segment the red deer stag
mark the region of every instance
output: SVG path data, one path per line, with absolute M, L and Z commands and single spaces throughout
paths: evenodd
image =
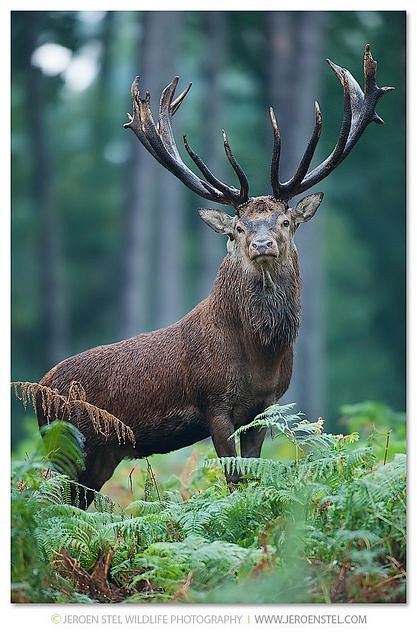
M 216 209 L 199 209 L 199 215 L 215 232 L 228 235 L 227 254 L 221 264 L 211 293 L 184 317 L 171 326 L 83 352 L 59 363 L 44 376 L 40 384 L 68 397 L 73 380 L 83 386 L 86 401 L 112 414 L 132 430 L 135 442 L 120 442 L 118 430 L 101 433 L 90 411 L 84 411 L 81 403 L 70 419 L 85 435 L 85 467 L 77 479 L 87 488 L 99 491 L 123 458 L 137 458 L 175 450 L 211 436 L 218 456 L 236 456 L 236 449 L 231 434 L 281 397 L 288 388 L 292 372 L 293 346 L 300 325 L 300 277 L 294 237 L 299 225 L 311 219 L 322 201 L 323 192 L 308 195 L 291 207 L 289 200 L 306 191 L 328 176 L 348 155 L 370 122 L 383 123 L 375 111 L 376 102 L 392 87 L 378 87 L 376 83 L 376 64 L 367 45 L 364 54 L 364 92 L 349 71 L 327 60 L 344 89 L 344 112 L 338 140 L 330 155 L 310 172 L 309 167 L 320 136 L 322 121 L 319 105 L 315 102 L 315 126 L 305 152 L 293 177 L 284 183 L 279 176 L 281 138 L 274 111 L 270 109 L 273 137 L 271 173 L 272 195 L 250 197 L 247 177 L 232 153 L 225 131 L 223 137 L 225 153 L 240 183 L 239 190 L 218 179 L 192 149 L 184 135 L 185 149 L 204 177 L 198 177 L 181 159 L 173 134 L 172 117 L 182 103 L 191 84 L 174 100 L 178 77 L 161 94 L 157 124 L 152 117 L 149 94 L 141 96 L 138 77 L 132 83 L 133 113 L 125 127 L 131 129 L 145 149 L 166 169 L 204 199 L 235 208 L 234 217 Z M 243 433 L 240 440 L 242 457 L 259 457 L 265 433 L 264 431 Z M 45 406 L 38 392 L 37 407 L 39 424 L 47 422 Z M 240 480 L 236 474 L 229 474 L 226 479 L 230 485 Z M 85 490 L 85 506 L 91 502 L 94 492 Z M 59 411 L 52 407 L 52 418 Z

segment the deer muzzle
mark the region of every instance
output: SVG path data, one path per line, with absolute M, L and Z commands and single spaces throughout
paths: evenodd
M 251 260 L 255 260 L 272 259 L 278 257 L 278 248 L 276 242 L 272 238 L 268 237 L 269 238 L 256 238 L 250 243 L 249 250 L 249 256 Z

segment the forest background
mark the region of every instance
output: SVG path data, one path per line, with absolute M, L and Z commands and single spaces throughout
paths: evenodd
M 134 76 L 139 74 L 156 107 L 161 90 L 176 74 L 194 86 L 174 120 L 178 143 L 185 132 L 192 146 L 220 178 L 233 181 L 222 147 L 220 128 L 226 128 L 234 153 L 247 173 L 253 194 L 270 193 L 269 174 L 272 138 L 266 107 L 273 104 L 282 130 L 284 178 L 294 171 L 314 125 L 314 100 L 319 99 L 323 114 L 323 132 L 314 163 L 329 153 L 337 138 L 343 107 L 341 87 L 325 63 L 327 57 L 350 70 L 361 84 L 363 44 L 369 42 L 379 66 L 379 85 L 394 85 L 397 90 L 384 99 L 378 111 L 387 124 L 382 128 L 371 125 L 350 157 L 321 185 L 326 197 L 314 221 L 300 229 L 297 240 L 303 277 L 303 324 L 297 347 L 293 381 L 283 401 L 294 402 L 311 420 L 323 415 L 330 430 L 341 430 L 336 424 L 340 406 L 370 400 L 386 404 L 401 412 L 405 406 L 405 12 L 13 12 L 12 97 L 12 380 L 38 380 L 51 365 L 71 354 L 174 322 L 209 292 L 226 243 L 199 220 L 195 209 L 205 204 L 154 161 L 122 125 L 131 106 L 129 87 Z M 16 447 L 26 433 L 21 406 L 14 406 L 13 434 Z

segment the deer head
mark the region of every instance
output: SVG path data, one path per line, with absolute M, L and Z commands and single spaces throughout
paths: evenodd
M 228 235 L 228 253 L 237 256 L 248 271 L 263 273 L 265 271 L 279 271 L 279 267 L 287 265 L 291 260 L 294 247 L 293 238 L 298 225 L 312 218 L 318 208 L 324 193 L 317 193 L 305 197 L 293 208 L 286 203 L 269 196 L 262 196 L 253 198 L 239 207 L 238 214 L 232 217 L 221 211 L 214 209 L 199 209 L 199 215 L 207 224 L 217 232 Z
M 295 196 L 305 192 L 325 178 L 346 158 L 370 122 L 383 124 L 383 120 L 375 113 L 375 106 L 379 99 L 394 87 L 378 87 L 376 83 L 377 62 L 373 60 L 369 45 L 366 45 L 364 55 L 364 92 L 349 71 L 327 60 L 330 66 L 342 85 L 344 93 L 344 111 L 338 139 L 333 150 L 326 159 L 313 169 L 309 169 L 321 133 L 322 119 L 319 104 L 315 102 L 315 126 L 305 152 L 293 177 L 284 183 L 280 181 L 279 171 L 281 144 L 281 136 L 273 108 L 269 110 L 274 140 L 271 167 L 272 196 L 249 197 L 249 184 L 245 174 L 232 153 L 226 133 L 222 130 L 225 153 L 239 181 L 240 189 L 227 185 L 216 177 L 190 146 L 186 136 L 183 137 L 185 149 L 200 171 L 203 178 L 192 172 L 182 160 L 173 136 L 172 117 L 181 105 L 190 88 L 191 84 L 174 100 L 174 96 L 179 78 L 175 78 L 162 92 L 156 125 L 151 112 L 149 92 L 142 97 L 139 90 L 139 77 L 135 78 L 131 88 L 133 103 L 133 115 L 128 114 L 129 120 L 123 127 L 132 129 L 141 143 L 155 159 L 193 191 L 207 200 L 234 207 L 236 214 L 232 217 L 218 209 L 199 209 L 199 215 L 214 231 L 229 236 L 228 251 L 239 256 L 250 269 L 264 268 L 266 264 L 278 265 L 287 263 L 292 248 L 294 235 L 299 225 L 311 219 L 320 205 L 323 196 L 321 192 L 306 196 L 291 208 L 288 203 Z

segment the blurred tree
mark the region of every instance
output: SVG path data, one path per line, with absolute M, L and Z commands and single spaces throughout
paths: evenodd
M 123 270 L 121 295 L 120 336 L 126 337 L 162 324 L 168 324 L 181 315 L 181 241 L 183 233 L 182 224 L 182 196 L 174 178 L 146 153 L 132 134 L 131 139 L 131 153 L 127 175 L 127 198 L 122 247 L 123 257 Z M 157 101 L 163 88 L 174 76 L 176 69 L 177 43 L 179 38 L 181 14 L 177 12 L 158 11 L 137 14 L 138 48 L 136 58 L 141 77 L 142 89 L 149 91 L 153 102 Z M 150 305 L 157 300 L 157 313 Z M 150 295 L 157 290 L 159 295 Z
M 220 132 L 222 125 L 224 95 L 222 81 L 226 61 L 227 37 L 227 28 L 226 13 L 217 11 L 204 13 L 205 33 L 205 53 L 202 65 L 202 76 L 205 92 L 202 111 L 203 134 L 202 147 L 204 151 L 203 157 L 207 165 L 218 176 L 224 175 L 224 154 L 221 142 Z M 217 269 L 224 255 L 224 243 L 219 242 L 208 225 L 202 224 L 199 227 L 200 234 L 198 240 L 201 247 L 201 262 L 199 266 L 199 295 L 204 298 L 212 288 Z M 213 207 L 212 202 L 207 205 Z
M 325 14 L 321 12 L 273 12 L 265 14 L 270 47 L 268 81 L 269 101 L 275 108 L 282 136 L 281 177 L 287 180 L 294 172 L 304 152 L 314 124 L 314 101 L 320 93 L 320 81 L 322 72 L 323 44 L 325 33 Z M 324 402 L 323 373 L 324 369 L 322 296 L 323 290 L 322 247 L 323 221 L 320 211 L 313 223 L 302 225 L 297 234 L 296 241 L 299 253 L 302 282 L 302 326 L 296 343 L 293 378 L 285 400 L 295 401 L 310 418 L 322 414 Z
M 378 399 L 395 407 L 405 407 L 405 318 L 405 227 L 406 221 L 405 192 L 405 12 L 352 12 L 328 13 L 329 26 L 327 48 L 330 58 L 350 69 L 362 85 L 362 59 L 357 55 L 367 41 L 371 44 L 374 57 L 378 62 L 378 84 L 395 86 L 395 91 L 379 103 L 377 111 L 386 122 L 385 126 L 370 125 L 352 154 L 326 183 L 326 208 L 328 212 L 324 237 L 324 256 L 326 271 L 325 314 L 329 319 L 326 330 L 326 361 L 329 398 L 328 419 L 335 419 L 339 405 L 369 399 Z M 340 111 L 327 109 L 323 134 L 326 144 L 330 147 L 329 135 L 336 136 L 340 123 Z M 324 105 L 340 99 L 340 86 L 328 72 L 325 85 Z
M 108 111 L 107 107 L 108 99 L 112 91 L 112 44 L 114 39 L 115 19 L 115 13 L 111 11 L 107 11 L 102 21 L 100 32 L 101 57 L 100 64 L 100 69 L 96 94 L 98 107 L 96 111 L 96 129 L 97 133 L 93 139 L 94 148 L 97 162 L 101 163 L 105 154 L 105 148 L 108 141 Z
M 48 126 L 46 121 L 47 109 L 44 77 L 40 69 L 32 65 L 31 58 L 40 39 L 40 35 L 46 27 L 48 15 L 41 12 L 29 12 L 27 16 L 26 38 L 22 41 L 24 63 L 28 71 L 25 84 L 25 97 L 27 120 L 27 131 L 31 161 L 32 203 L 37 222 L 36 228 L 39 269 L 39 308 L 41 312 L 41 333 L 45 350 L 45 365 L 49 368 L 67 354 L 67 313 L 63 283 L 63 261 L 60 222 L 55 194 L 55 160 L 51 156 L 51 147 Z
M 184 311 L 184 304 L 183 265 L 185 226 L 184 196 L 185 188 L 178 184 L 178 179 L 160 167 L 156 167 L 159 171 L 159 187 L 156 191 L 157 202 L 156 221 L 157 230 L 155 239 L 156 259 L 155 269 L 156 273 L 156 310 L 153 322 L 153 327 L 167 326 L 180 318 Z M 163 51 L 165 60 L 160 69 L 160 82 L 165 86 L 178 74 L 182 66 L 181 60 L 179 55 L 182 30 L 183 12 L 164 12 L 164 42 Z M 176 115 L 177 130 L 181 127 L 182 117 L 181 108 Z M 183 143 L 180 136 L 177 145 Z

